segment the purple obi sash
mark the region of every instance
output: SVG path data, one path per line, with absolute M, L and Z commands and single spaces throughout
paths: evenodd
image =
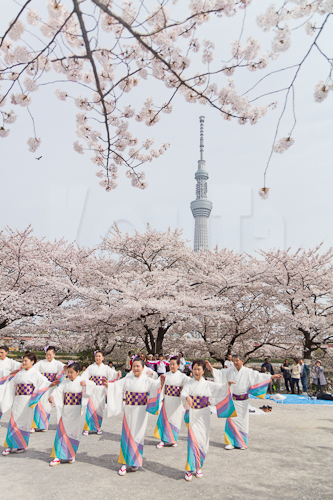
M 95 376 L 91 376 L 89 380 L 93 381 L 95 384 L 100 386 L 103 385 L 103 378 L 104 378 L 106 377 Z
M 33 394 L 34 390 L 34 385 L 32 384 L 18 384 L 16 385 L 15 396 L 20 396 L 22 395 L 27 396 Z
M 233 400 L 239 401 L 243 401 L 248 399 L 248 394 L 246 393 L 247 394 L 237 395 L 233 394 Z
M 201 409 L 209 406 L 209 398 L 204 396 L 191 396 L 191 397 L 193 401 L 192 409 Z
M 166 385 L 165 388 L 165 395 L 168 396 L 180 397 L 182 388 L 183 387 L 177 386 Z
M 82 393 L 65 393 L 64 401 L 64 405 L 81 405 L 82 395 Z
M 143 393 L 131 392 L 126 391 L 126 405 L 138 405 L 142 406 L 147 405 L 148 395 L 147 391 Z
M 42 373 L 43 376 L 47 378 L 50 382 L 52 382 L 56 379 L 57 375 L 56 373 Z

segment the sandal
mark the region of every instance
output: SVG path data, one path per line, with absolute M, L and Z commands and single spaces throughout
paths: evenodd
M 160 449 L 164 447 L 164 442 L 162 441 L 155 446 L 157 447 L 155 448 Z
M 185 475 L 185 480 L 189 482 L 190 481 L 192 480 L 192 472 L 186 472 Z
M 82 432 L 82 435 L 87 436 L 89 435 L 89 431 L 86 430 Z
M 103 431 L 102 433 L 102 430 L 97 430 L 97 435 L 102 435 Z
M 68 460 L 68 463 L 73 464 L 75 462 L 75 458 Z
M 6 456 L 10 454 L 12 452 L 12 448 L 6 448 L 2 453 L 2 455 Z
M 197 469 L 195 476 L 196 474 L 196 478 L 201 478 L 203 477 L 203 473 L 201 469 L 199 469 L 198 471 Z
M 54 467 L 60 464 L 61 463 L 59 459 L 58 458 L 54 458 L 49 464 L 49 466 Z
M 118 472 L 118 475 L 122 476 L 126 475 L 127 471 L 127 467 L 126 465 L 122 465 Z
M 26 450 L 24 449 L 13 449 L 12 451 L 15 453 L 22 453 Z

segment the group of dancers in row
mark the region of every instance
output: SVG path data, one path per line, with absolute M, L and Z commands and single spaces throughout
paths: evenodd
M 210 405 L 215 405 L 218 418 L 226 418 L 225 429 L 226 450 L 247 448 L 249 424 L 248 398 L 250 394 L 264 398 L 271 378 L 278 378 L 282 376 L 258 372 L 243 366 L 243 359 L 239 356 L 233 356 L 234 366 L 220 370 L 213 369 L 210 363 L 199 359 L 192 362 L 193 377 L 189 377 L 179 370 L 180 357 L 176 356 L 170 358 L 170 371 L 160 377 L 145 365 L 144 361 L 138 357 L 133 360 L 132 369 L 123 379 L 121 373 L 103 363 L 104 355 L 102 351 L 95 351 L 95 362 L 80 375 L 80 364 L 72 361 L 66 365 L 55 359 L 55 348 L 47 345 L 45 359 L 37 362 L 36 354 L 25 352 L 22 363 L 7 358 L 8 348 L 4 345 L 0 350 L 0 416 L 11 409 L 3 455 L 24 452 L 28 445 L 31 432 L 48 430 L 52 407 L 56 408 L 58 424 L 49 466 L 57 466 L 63 461 L 74 463 L 81 437 L 90 433 L 102 434 L 102 423 L 107 395 L 107 417 L 117 416 L 124 410 L 119 459 L 121 466 L 117 474 L 124 476 L 128 470 L 135 471 L 142 466 L 143 448 L 149 413 L 158 415 L 154 436 L 159 440 L 157 448 L 162 449 L 166 446 L 176 447 L 183 417 L 188 428 L 187 445 L 187 456 L 185 479 L 190 482 L 193 476 L 202 477 L 202 468 L 209 446 L 209 441 L 211 410 Z M 211 371 L 214 381 L 206 380 L 204 374 L 206 368 Z

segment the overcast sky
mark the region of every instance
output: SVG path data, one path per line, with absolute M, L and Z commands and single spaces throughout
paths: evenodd
M 321 104 L 315 103 L 313 97 L 314 86 L 321 79 L 325 79 L 328 72 L 328 64 L 314 53 L 305 64 L 296 83 L 296 99 L 297 125 L 294 133 L 295 145 L 282 155 L 274 154 L 266 181 L 271 190 L 270 198 L 263 202 L 257 194 L 263 183 L 263 173 L 270 151 L 281 106 L 271 111 L 255 126 L 227 122 L 212 108 L 187 103 L 180 97 L 175 100 L 173 113 L 167 115 L 152 129 L 133 122 L 133 127 L 142 138 L 155 137 L 155 145 L 168 141 L 172 145 L 165 155 L 144 167 L 149 186 L 145 191 L 134 189 L 121 171 L 117 190 L 107 193 L 100 187 L 89 154 L 82 156 L 74 152 L 72 145 L 77 138 L 75 134 L 75 116 L 77 109 L 73 105 L 55 100 L 54 91 L 58 86 L 44 88 L 33 95 L 34 101 L 31 107 L 37 126 L 37 136 L 42 137 L 42 145 L 36 154 L 29 154 L 26 141 L 31 135 L 29 119 L 23 111 L 7 139 L 0 139 L 1 167 L 0 227 L 24 228 L 31 224 L 37 235 L 52 239 L 64 237 L 86 245 L 94 245 L 107 233 L 115 220 L 122 229 L 132 232 L 136 229 L 142 232 L 148 222 L 160 232 L 169 227 L 184 227 L 184 237 L 192 242 L 194 222 L 190 209 L 190 202 L 195 199 L 195 173 L 199 156 L 199 115 L 205 116 L 205 158 L 209 174 L 208 197 L 214 204 L 210 220 L 210 246 L 226 247 L 239 251 L 253 252 L 257 248 L 314 246 L 322 242 L 328 247 L 333 245 L 332 221 L 333 217 L 333 175 L 332 162 L 333 140 L 333 93 Z M 214 20 L 210 35 L 218 46 L 217 53 L 222 56 L 222 49 L 229 50 L 229 42 L 237 37 L 240 19 L 224 20 L 224 30 Z M 274 69 L 285 60 L 285 67 L 302 58 L 310 39 L 301 32 L 296 36 L 291 52 L 282 55 Z M 247 15 L 245 39 L 250 32 L 262 39 L 262 34 L 254 22 L 257 13 L 267 6 L 266 0 L 258 0 L 253 16 Z M 293 74 L 290 70 L 282 76 L 272 76 L 262 87 L 263 93 L 279 87 L 290 80 Z M 238 89 L 245 90 L 261 75 L 247 72 L 239 79 L 235 78 Z M 280 137 L 288 134 L 292 126 L 291 114 L 282 123 Z M 150 94 L 158 97 L 165 87 L 153 84 Z M 332 57 L 332 39 L 327 36 L 325 43 L 331 50 L 328 56 Z M 140 96 L 133 93 L 133 106 Z M 0 26 L 2 32 L 5 16 L 1 16 Z

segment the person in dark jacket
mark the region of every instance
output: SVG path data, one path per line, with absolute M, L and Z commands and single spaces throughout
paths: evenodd
M 270 375 L 274 375 L 274 370 L 271 363 L 269 363 L 269 358 L 265 358 L 264 362 L 261 367 L 261 372 L 263 368 L 266 368 L 266 372 L 272 374 Z
M 271 363 L 269 363 L 269 358 L 265 358 L 264 362 L 261 367 L 261 372 L 264 373 L 269 373 L 272 375 L 274 375 L 274 370 Z M 270 394 L 274 393 L 273 392 L 273 388 L 272 381 L 269 382 L 268 391 L 266 391 Z
M 287 392 L 291 392 L 291 372 L 292 368 L 293 367 L 289 366 L 289 360 L 287 359 L 285 359 L 284 363 L 281 367 L 281 371 L 283 375 L 284 379 L 285 385 Z
M 308 376 L 310 372 L 310 368 L 305 364 L 303 359 L 299 359 L 299 363 L 301 367 L 301 375 L 302 391 L 303 393 L 307 393 L 308 388 L 307 387 L 307 382 Z

